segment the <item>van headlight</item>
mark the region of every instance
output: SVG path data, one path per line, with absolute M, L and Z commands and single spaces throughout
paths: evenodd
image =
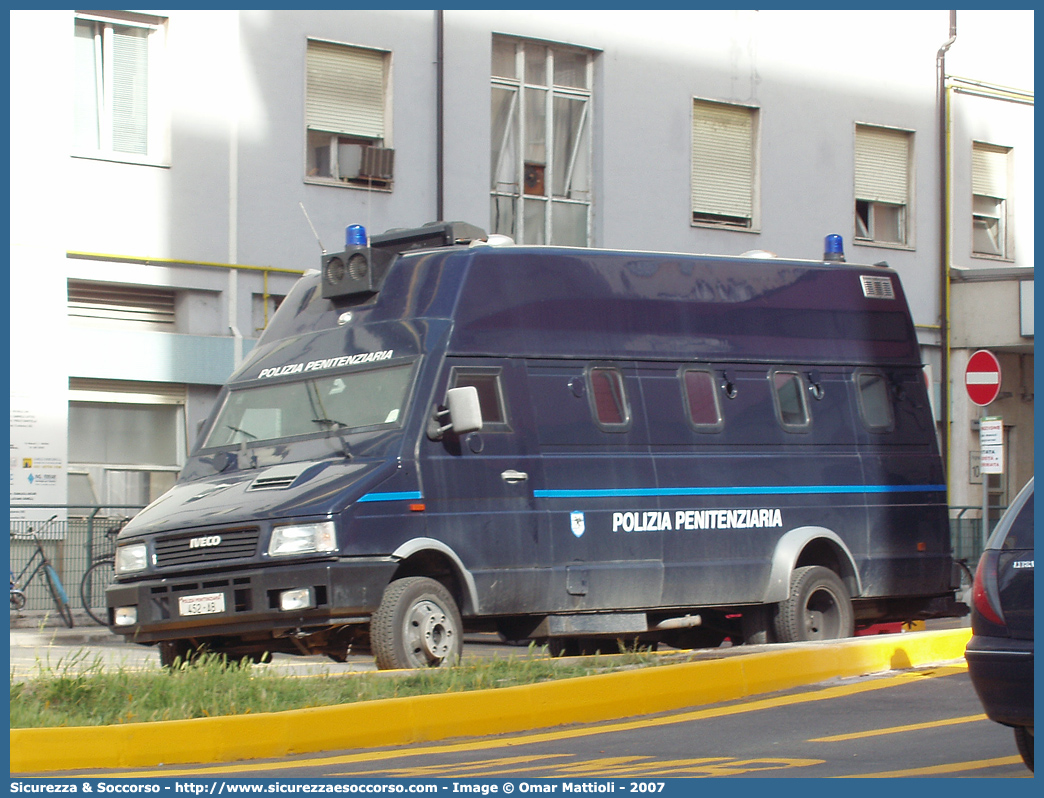
M 145 543 L 136 543 L 118 547 L 116 551 L 115 562 L 115 573 L 124 574 L 144 570 L 147 566 L 147 548 Z
M 337 551 L 337 545 L 335 527 L 332 521 L 311 524 L 298 524 L 274 527 L 268 549 L 269 556 L 284 556 L 305 553 L 323 553 Z

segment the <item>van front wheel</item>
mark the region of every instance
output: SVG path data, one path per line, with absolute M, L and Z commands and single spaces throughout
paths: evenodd
M 789 598 L 778 605 L 774 623 L 776 635 L 779 642 L 797 642 L 845 638 L 854 635 L 854 615 L 850 595 L 843 581 L 830 569 L 819 566 L 806 566 L 795 569 L 791 575 L 791 584 Z
M 427 577 L 408 577 L 392 581 L 386 588 L 379 606 L 372 616 L 370 627 L 371 644 L 378 669 L 414 669 L 456 664 L 460 659 L 462 647 L 462 622 L 459 610 L 448 590 L 440 583 Z

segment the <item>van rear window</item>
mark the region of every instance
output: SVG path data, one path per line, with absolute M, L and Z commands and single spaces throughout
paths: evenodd
M 811 423 L 811 419 L 805 395 L 804 384 L 800 375 L 796 372 L 776 371 L 771 374 L 778 419 L 784 430 L 791 432 L 807 432 Z
M 621 374 L 617 369 L 605 367 L 592 367 L 588 374 L 590 393 L 595 420 L 602 429 L 609 431 L 623 431 L 629 427 L 631 418 Z
M 888 432 L 894 428 L 894 419 L 890 392 L 887 380 L 883 373 L 862 371 L 855 374 L 859 412 L 862 422 L 872 432 Z
M 711 371 L 686 369 L 682 374 L 682 390 L 689 421 L 694 429 L 701 432 L 716 432 L 722 428 L 723 422 L 714 377 Z

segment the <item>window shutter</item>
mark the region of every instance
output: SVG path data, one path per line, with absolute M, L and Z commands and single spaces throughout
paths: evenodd
M 337 134 L 377 139 L 383 139 L 385 135 L 384 107 L 385 54 L 381 52 L 316 41 L 307 41 L 307 86 L 306 117 L 308 129 Z
M 976 144 L 973 148 L 972 157 L 972 194 L 1002 199 L 1007 199 L 1007 162 L 1008 154 L 1006 150 L 999 148 Z
M 134 404 L 186 404 L 186 385 L 177 383 L 145 382 L 69 377 L 70 401 L 83 401 Z
M 856 128 L 855 169 L 855 190 L 857 199 L 906 206 L 909 201 L 909 136 L 906 132 L 863 126 Z
M 694 212 L 726 216 L 749 218 L 753 216 L 754 138 L 752 109 L 715 103 L 694 102 L 692 169 L 692 204 Z
M 68 315 L 74 317 L 100 319 L 112 321 L 129 321 L 153 324 L 173 325 L 175 320 L 175 291 L 167 289 L 138 286 L 108 284 L 69 279 L 68 284 Z
M 112 44 L 113 64 L 112 81 L 112 146 L 114 151 L 147 155 L 148 130 L 148 32 L 138 28 L 114 26 Z

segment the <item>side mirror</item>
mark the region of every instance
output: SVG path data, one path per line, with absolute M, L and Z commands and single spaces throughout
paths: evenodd
M 445 432 L 452 430 L 455 434 L 460 435 L 481 430 L 483 425 L 481 410 L 477 389 L 473 386 L 465 386 L 447 390 L 446 409 L 440 411 L 436 406 L 429 421 L 427 433 L 430 440 L 441 440 Z

